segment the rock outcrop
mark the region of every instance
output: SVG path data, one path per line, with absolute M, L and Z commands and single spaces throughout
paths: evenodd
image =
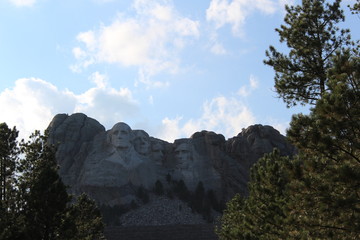
M 78 194 L 82 192 L 86 192 L 101 204 L 113 206 L 130 203 L 136 199 L 136 191 L 140 186 L 148 190 L 153 190 L 156 181 L 161 181 L 165 189 L 169 187 L 169 178 L 176 181 L 183 180 L 189 190 L 194 191 L 201 180 L 206 190 L 212 190 L 218 199 L 227 200 L 238 192 L 246 196 L 250 167 L 265 153 L 271 152 L 274 148 L 278 148 L 283 155 L 294 155 L 295 150 L 278 131 L 269 126 L 255 125 L 245 129 L 235 137 L 226 140 L 223 135 L 207 131 L 196 132 L 189 138 L 176 140 L 172 143 L 151 137 L 144 130 L 133 130 L 126 124 L 121 122 L 114 125 L 112 129 L 106 131 L 104 127 L 97 121 L 80 113 L 69 115 L 63 114 L 56 115 L 48 127 L 49 133 L 49 142 L 57 146 L 56 158 L 60 166 L 59 172 L 65 184 L 69 185 L 72 193 Z
M 56 158 L 60 167 L 60 171 L 59 173 L 64 183 L 69 186 L 75 186 L 77 183 L 77 179 L 82 169 L 87 154 L 90 150 L 89 146 L 94 140 L 95 136 L 105 131 L 105 129 L 99 122 L 80 113 L 69 116 L 66 114 L 59 114 L 55 116 L 48 127 L 49 135 L 48 141 L 57 147 Z

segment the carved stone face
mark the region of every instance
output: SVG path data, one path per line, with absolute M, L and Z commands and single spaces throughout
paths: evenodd
M 150 144 L 149 137 L 145 132 L 141 131 L 134 131 L 135 135 L 133 142 L 135 150 L 140 154 L 142 155 L 146 155 L 149 153 L 150 149 Z
M 162 165 L 162 163 L 164 156 L 164 146 L 157 142 L 156 142 L 152 144 L 151 150 L 151 154 L 152 158 L 155 162 L 158 165 Z
M 175 155 L 177 162 L 177 167 L 180 168 L 188 168 L 189 163 L 191 160 L 191 153 L 190 149 L 189 144 L 185 143 L 181 143 L 175 150 Z
M 123 123 L 118 123 L 114 125 L 110 132 L 110 141 L 116 148 L 125 149 L 130 147 L 131 131 L 131 129 L 127 124 Z

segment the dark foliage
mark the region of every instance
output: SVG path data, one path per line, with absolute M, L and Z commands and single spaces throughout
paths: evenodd
M 147 190 L 141 185 L 140 187 L 139 185 L 137 192 L 137 196 L 144 204 L 148 203 L 150 199 L 149 195 L 148 190 Z M 132 204 L 133 207 L 136 205 Z
M 20 145 L 20 152 L 16 141 L 17 133 L 15 128 L 11 130 L 7 128 L 6 124 L 1 124 L 0 139 L 1 156 L 2 164 L 6 162 L 6 178 L 1 178 L 6 180 L 5 191 L 2 187 L 0 239 L 41 239 L 45 240 L 66 239 L 74 239 L 88 240 L 96 238 L 101 240 L 103 228 L 101 217 L 94 202 L 83 195 L 73 204 L 71 204 L 71 198 L 66 191 L 66 188 L 58 174 L 54 148 L 47 144 L 46 136 L 41 135 L 39 131 L 32 134 L 29 141 L 22 141 Z M 13 163 L 10 172 L 9 162 Z M 22 158 L 18 160 L 21 152 Z
M 116 206 L 101 205 L 100 207 L 100 211 L 103 217 L 104 222 L 106 226 L 116 226 L 120 225 L 119 218 L 121 215 L 129 211 L 129 207 L 124 205 L 114 205 Z
M 157 180 L 155 183 L 155 185 L 154 190 L 155 194 L 159 195 L 163 195 L 164 193 L 164 189 L 163 185 L 160 180 Z

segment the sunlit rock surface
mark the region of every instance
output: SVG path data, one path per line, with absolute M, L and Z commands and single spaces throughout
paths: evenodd
M 157 180 L 161 181 L 166 189 L 169 177 L 173 180 L 183 180 L 189 190 L 194 191 L 199 182 L 202 182 L 206 190 L 213 190 L 219 199 L 228 200 L 236 193 L 247 194 L 247 183 L 249 179 L 250 167 L 265 153 L 271 152 L 274 148 L 278 148 L 283 155 L 294 155 L 295 150 L 278 131 L 269 126 L 255 125 L 245 129 L 235 137 L 226 140 L 223 135 L 207 131 L 196 132 L 189 138 L 179 139 L 171 143 L 151 137 L 143 130 L 134 130 L 125 123 L 119 122 L 107 131 L 99 122 L 80 113 L 69 115 L 63 114 L 56 115 L 48 127 L 49 133 L 49 142 L 57 146 L 56 158 L 60 166 L 59 172 L 65 184 L 69 185 L 69 190 L 75 194 L 86 192 L 101 204 L 113 205 L 128 204 L 135 199 L 136 189 L 141 186 L 149 190 L 153 189 Z

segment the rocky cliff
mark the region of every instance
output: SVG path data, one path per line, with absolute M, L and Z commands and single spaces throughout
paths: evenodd
M 104 127 L 97 121 L 80 113 L 71 115 L 61 114 L 55 116 L 48 128 L 49 132 L 49 142 L 57 147 L 56 158 L 60 166 L 59 172 L 65 184 L 69 186 L 69 190 L 75 194 L 86 192 L 101 204 L 112 206 L 128 204 L 137 199 L 137 191 L 139 187 L 149 190 L 153 190 L 157 181 L 161 183 L 161 187 L 165 190 L 171 188 L 171 182 L 178 182 L 182 180 L 190 191 L 195 191 L 201 181 L 205 191 L 211 190 L 217 198 L 226 201 L 236 193 L 247 194 L 247 185 L 250 167 L 265 153 L 271 152 L 273 148 L 278 148 L 283 155 L 293 155 L 295 150 L 278 131 L 269 126 L 256 125 L 248 127 L 236 136 L 226 140 L 223 135 L 207 131 L 196 132 L 189 138 L 179 139 L 171 143 L 151 137 L 144 130 L 133 130 L 126 124 L 121 122 L 114 125 L 112 129 L 106 131 Z

